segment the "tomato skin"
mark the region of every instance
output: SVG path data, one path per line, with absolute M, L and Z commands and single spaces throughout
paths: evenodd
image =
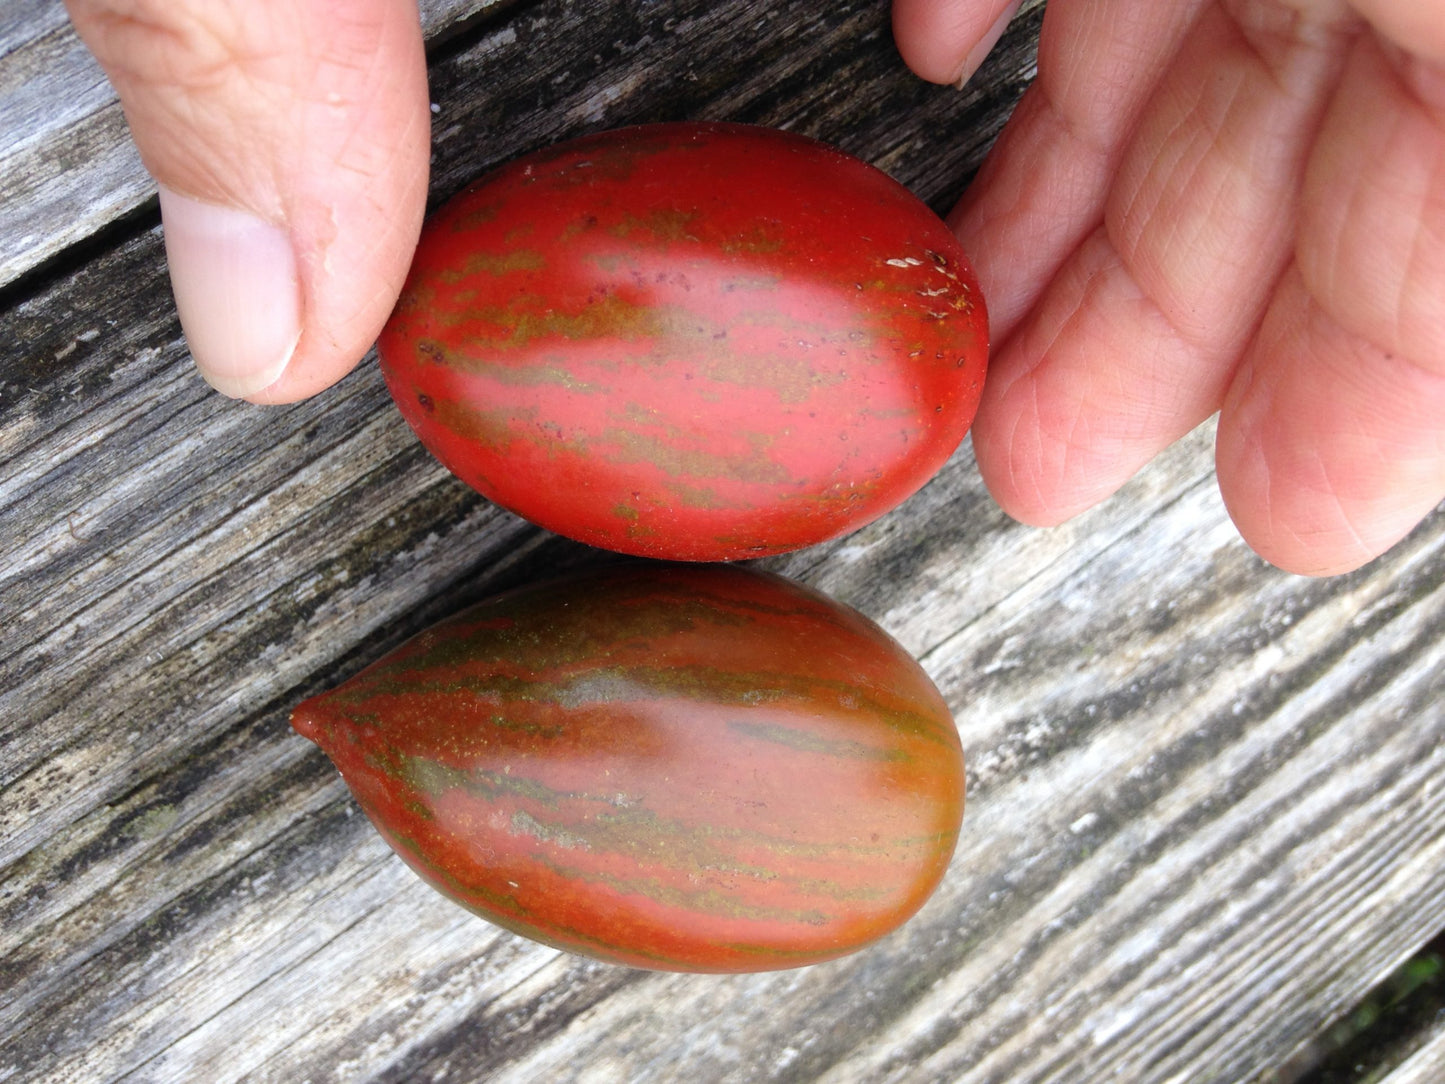
M 482 179 L 445 206 L 427 224 L 401 300 L 380 339 L 382 370 L 399 409 L 427 447 L 457 476 L 498 504 L 561 535 L 626 554 L 690 561 L 734 560 L 793 550 L 852 531 L 895 507 L 929 480 L 963 439 L 977 407 L 987 360 L 987 316 L 969 261 L 944 223 L 908 191 L 877 169 L 814 140 L 771 129 L 735 124 L 677 123 L 606 131 L 523 157 Z
M 843 955 L 896 928 L 922 904 L 944 873 L 956 843 L 963 806 L 964 763 L 952 715 L 927 676 L 897 643 L 860 614 L 782 578 L 730 566 L 661 565 L 616 569 L 524 588 L 491 599 L 425 632 L 329 693 L 305 701 L 292 712 L 293 727 L 325 749 L 382 835 L 427 882 L 481 916 L 533 939 L 612 962 L 651 969 L 734 973 L 796 967 Z

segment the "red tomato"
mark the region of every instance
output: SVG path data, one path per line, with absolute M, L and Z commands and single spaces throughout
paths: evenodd
M 865 617 L 804 587 L 741 567 L 646 564 L 529 586 L 492 598 L 434 627 L 333 690 L 297 705 L 292 725 L 323 748 L 382 835 L 425 880 L 489 921 L 558 947 L 633 966 L 684 971 L 756 971 L 800 966 L 850 953 L 897 927 L 919 908 L 941 879 L 954 852 L 964 805 L 964 761 L 952 715 L 929 678 L 900 645 Z
M 807 546 L 851 531 L 890 510 L 921 487 L 958 446 L 973 419 L 987 363 L 985 306 L 966 257 L 945 224 L 902 186 L 874 168 L 821 143 L 782 131 L 734 124 L 687 123 L 635 127 L 585 137 L 514 161 L 462 193 L 429 221 L 400 302 L 380 340 L 383 372 L 400 410 L 428 448 L 454 473 L 493 501 L 550 530 L 596 546 L 643 556 L 702 561 L 757 557 Z

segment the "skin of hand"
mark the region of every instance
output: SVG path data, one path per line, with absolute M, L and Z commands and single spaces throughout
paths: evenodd
M 260 403 L 289 403 L 332 385 L 354 367 L 373 343 L 404 283 L 424 215 L 430 152 L 430 109 L 422 38 L 416 0 L 65 0 L 73 24 L 114 85 L 145 166 L 158 182 L 167 256 L 183 330 L 199 370 L 218 391 Z
M 994 351 L 973 438 L 980 471 L 1002 508 L 1027 524 L 1055 525 L 1103 500 L 1160 451 L 1218 412 L 1216 467 L 1224 502 L 1245 540 L 1265 559 L 1291 572 L 1322 575 L 1351 571 L 1390 548 L 1445 498 L 1445 0 L 1050 0 L 1044 18 L 1036 78 L 949 222 L 973 258 L 991 313 Z M 1017 5 L 987 0 L 894 0 L 893 19 L 899 50 L 917 73 L 938 83 L 966 80 Z

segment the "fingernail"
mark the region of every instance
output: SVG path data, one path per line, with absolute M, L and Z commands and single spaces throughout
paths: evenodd
M 967 55 L 954 82 L 957 88 L 962 89 L 978 69 L 1003 35 L 1020 8 L 1022 0 L 1014 0 L 1003 11 L 995 22 Z
M 295 257 L 286 231 L 249 213 L 202 202 L 161 186 L 160 198 L 165 246 L 174 296 L 187 342 L 200 373 L 218 391 L 235 399 L 253 395 L 276 381 L 289 363 L 301 334 L 300 288 Z

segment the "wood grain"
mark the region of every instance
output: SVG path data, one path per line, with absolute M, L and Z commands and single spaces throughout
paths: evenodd
M 1445 1025 L 1435 1028 L 1429 1039 L 1404 1062 L 1384 1078 L 1383 1084 L 1436 1084 L 1445 1077 Z
M 267 411 L 212 396 L 193 373 L 172 310 L 154 218 L 100 208 L 104 244 L 72 249 L 95 230 L 43 226 L 56 259 L 3 294 L 0 331 L 0 1080 L 994 1081 L 1249 1081 L 1279 1065 L 1445 923 L 1445 514 L 1437 513 L 1387 556 L 1354 576 L 1312 581 L 1272 571 L 1238 542 L 1214 488 L 1208 426 L 1166 453 L 1104 506 L 1059 529 L 1012 524 L 985 496 L 967 446 L 904 508 L 844 540 L 766 563 L 874 616 L 922 660 L 954 708 L 970 765 L 964 839 L 942 889 L 911 924 L 859 956 L 799 971 L 728 978 L 650 974 L 591 963 L 504 935 L 426 889 L 376 837 L 322 756 L 285 725 L 291 704 L 342 679 L 422 627 L 497 588 L 603 557 L 519 522 L 456 483 L 422 451 L 393 409 L 372 360 L 325 396 Z M 884 166 L 941 210 L 955 198 L 1030 75 L 1041 5 L 1030 5 L 973 91 L 917 83 L 893 56 L 885 3 L 728 2 L 609 5 L 545 1 L 468 15 L 433 49 L 437 199 L 510 155 L 595 127 L 680 116 L 752 120 L 817 134 Z M 53 5 L 28 2 L 0 24 L 0 86 L 12 86 L 17 41 L 40 42 Z M 45 151 L 6 137 L 5 178 L 51 167 Z M 94 177 L 73 179 L 88 208 L 114 190 Z

